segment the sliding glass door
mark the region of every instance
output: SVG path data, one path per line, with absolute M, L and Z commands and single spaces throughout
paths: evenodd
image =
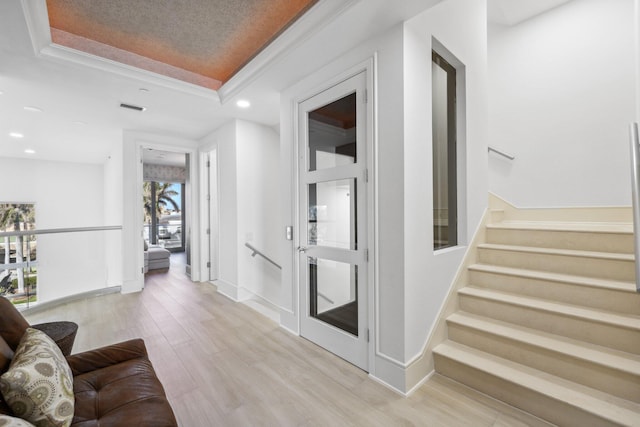
M 143 194 L 145 215 L 144 219 L 145 223 L 144 229 L 145 239 L 149 245 L 156 245 L 161 246 L 171 251 L 180 252 L 185 250 L 185 237 L 183 232 L 185 215 L 184 190 L 185 184 L 181 183 L 146 181 L 143 184 Z

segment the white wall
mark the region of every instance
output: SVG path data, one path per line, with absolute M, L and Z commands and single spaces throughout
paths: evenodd
M 279 269 L 259 256 L 251 257 L 251 251 L 243 245 L 248 242 L 279 264 L 279 241 L 285 230 L 278 227 L 279 201 L 280 190 L 278 181 L 279 161 L 279 135 L 271 128 L 259 124 L 238 120 L 236 145 L 237 157 L 237 214 L 238 228 L 237 232 L 238 248 L 238 283 L 240 287 L 269 301 L 279 307 L 281 287 L 281 274 Z
M 100 226 L 105 225 L 104 177 L 103 165 L 56 162 L 0 157 L 0 168 L 3 172 L 2 186 L 0 190 L 0 201 L 19 202 L 34 202 L 36 211 L 36 229 Z M 38 294 L 40 303 L 74 294 L 107 287 L 107 270 L 105 250 L 105 232 L 82 232 L 38 236 L 37 240 L 38 278 Z
M 219 223 L 219 241 L 218 278 L 215 282 L 220 292 L 235 300 L 243 300 L 256 295 L 276 305 L 280 306 L 280 270 L 260 257 L 251 257 L 251 252 L 244 244 L 248 242 L 278 263 L 280 258 L 278 240 L 283 232 L 278 226 L 280 188 L 278 180 L 279 162 L 279 138 L 273 128 L 247 121 L 233 120 L 203 139 L 200 144 L 200 150 L 205 151 L 215 147 L 217 152 Z
M 218 194 L 219 228 L 218 232 L 219 244 L 218 277 L 216 282 L 219 291 L 234 299 L 238 298 L 238 287 L 237 256 L 238 252 L 237 241 L 238 232 L 237 217 L 237 209 L 236 148 L 236 121 L 231 121 L 202 140 L 200 146 L 201 152 L 206 146 L 207 151 L 215 145 L 217 153 Z
M 372 57 L 376 57 L 374 102 L 376 107 L 376 165 L 373 175 L 376 188 L 376 232 L 374 292 L 369 294 L 376 297 L 373 306 L 374 356 L 369 365 L 370 374 L 403 391 L 409 386 L 405 373 L 407 366 L 421 354 L 431 328 L 464 253 L 464 246 L 437 256 L 432 253 L 431 134 L 431 37 L 435 36 L 467 65 L 467 127 L 462 171 L 459 178 L 463 188 L 462 242 L 467 242 L 476 228 L 485 209 L 487 192 L 486 161 L 486 6 L 484 1 L 470 0 L 450 0 L 441 3 L 403 26 L 398 26 L 363 44 L 283 92 L 281 99 L 281 150 L 283 198 L 282 226 L 295 224 L 295 113 L 296 101 L 325 86 L 328 81 Z M 281 239 L 283 258 L 283 308 L 281 316 L 283 326 L 297 332 L 299 312 L 294 260 L 296 255 L 292 242 Z
M 374 170 L 370 172 L 370 179 L 377 184 L 377 240 L 382 243 L 376 247 L 374 242 L 370 242 L 370 259 L 377 259 L 376 277 L 370 277 L 371 283 L 376 283 L 377 299 L 369 316 L 371 329 L 375 332 L 374 342 L 374 360 L 370 360 L 368 372 L 399 389 L 404 389 L 404 299 L 403 194 L 403 99 L 402 95 L 403 69 L 403 32 L 401 26 L 397 26 L 377 37 L 371 39 L 285 90 L 281 96 L 281 166 L 280 179 L 283 195 L 281 213 L 282 227 L 296 224 L 297 208 L 295 204 L 296 180 L 295 131 L 296 103 L 326 88 L 328 83 L 349 70 L 357 69 L 375 57 L 375 80 L 379 83 L 370 98 L 377 108 L 376 136 L 377 140 L 375 156 L 377 160 Z M 297 234 L 306 232 L 302 229 L 294 231 L 294 241 L 288 241 L 280 236 L 283 269 L 281 325 L 299 334 L 299 315 L 303 308 L 299 307 L 295 260 L 297 256 L 295 245 Z M 372 299 L 374 293 L 368 292 Z
M 420 356 L 467 248 L 486 208 L 487 186 L 487 97 L 486 2 L 476 0 L 447 0 L 408 21 L 405 26 L 404 56 L 405 148 L 404 164 L 405 284 L 405 360 L 410 363 Z M 433 252 L 433 206 L 432 141 L 431 63 L 432 37 L 460 62 L 465 71 L 458 70 L 458 118 L 464 117 L 458 124 L 458 247 Z
M 638 55 L 634 48 L 634 0 L 575 0 L 558 8 L 512 27 L 492 27 L 489 35 L 490 103 L 490 144 L 517 157 L 514 161 L 505 160 L 493 154 L 489 157 L 491 191 L 520 207 L 604 206 L 627 205 L 631 204 L 629 167 L 628 125 L 634 118 L 635 101 L 634 91 L 636 79 L 635 62 Z
M 142 182 L 141 159 L 141 152 L 134 133 L 124 132 L 122 150 L 123 166 L 122 177 L 122 244 L 121 248 L 122 264 L 122 292 L 125 293 L 141 291 L 144 286 L 144 277 L 141 268 L 144 264 L 142 235 L 139 231 L 142 223 L 142 190 L 138 188 Z
M 123 175 L 122 140 L 114 148 L 104 163 L 104 219 L 105 225 L 114 226 L 122 225 L 123 213 L 123 201 L 122 197 L 123 179 Z M 122 242 L 122 231 L 111 231 L 105 234 L 106 244 L 107 274 L 107 282 L 109 286 L 122 286 L 122 258 L 121 254 Z

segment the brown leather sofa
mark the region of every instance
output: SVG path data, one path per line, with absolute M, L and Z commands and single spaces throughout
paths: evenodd
M 165 427 L 177 426 L 176 420 L 163 388 L 152 366 L 142 339 L 136 339 L 69 356 L 66 358 L 72 370 L 75 401 L 73 420 L 71 426 L 83 427 L 102 426 L 131 426 L 142 427 L 146 426 Z M 0 297 L 0 376 L 8 369 L 12 356 L 29 324 L 13 306 L 8 308 L 6 299 Z M 0 414 L 12 415 L 11 411 L 0 395 Z

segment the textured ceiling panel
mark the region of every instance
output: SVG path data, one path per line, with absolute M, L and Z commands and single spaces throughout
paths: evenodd
M 46 0 L 53 42 L 59 44 L 203 86 L 216 89 L 226 81 L 318 0 L 112 0 L 106 1 L 84 0 Z M 185 77 L 176 77 L 177 69 L 186 71 Z M 167 64 L 167 71 L 163 71 L 161 64 Z

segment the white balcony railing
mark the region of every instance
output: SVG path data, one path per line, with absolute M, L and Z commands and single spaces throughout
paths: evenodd
M 9 299 L 19 308 L 28 308 L 36 304 L 87 292 L 108 286 L 110 270 L 108 266 L 116 263 L 121 252 L 120 235 L 112 232 L 121 230 L 122 226 L 99 226 L 90 227 L 64 228 L 0 232 L 0 247 L 3 256 L 0 257 L 0 295 Z

